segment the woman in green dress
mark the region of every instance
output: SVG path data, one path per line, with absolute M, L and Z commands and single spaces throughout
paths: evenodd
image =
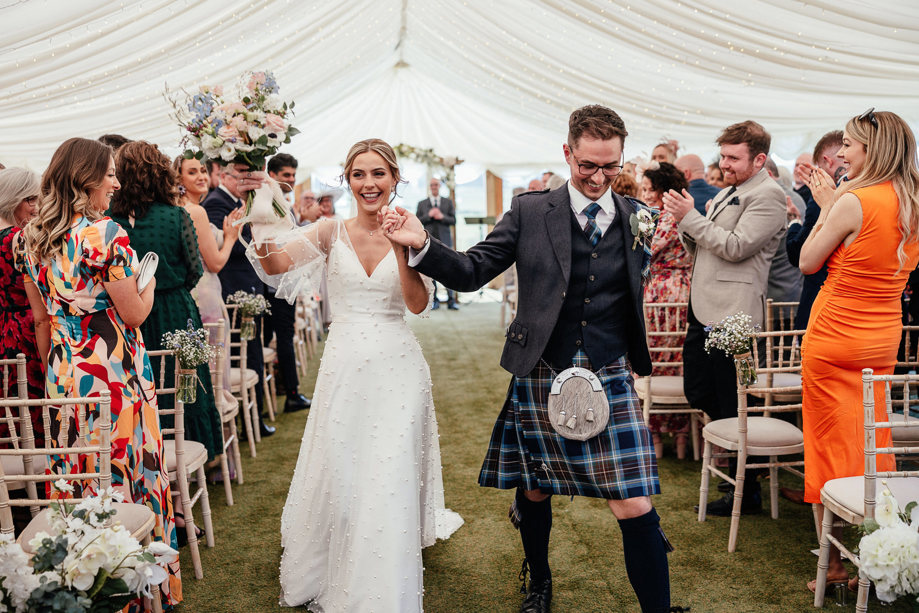
M 147 350 L 161 349 L 163 333 L 187 328 L 190 321 L 194 328 L 202 328 L 200 313 L 190 293 L 203 273 L 194 226 L 189 216 L 179 203 L 177 181 L 169 159 L 155 145 L 142 141 L 133 141 L 120 148 L 116 157 L 116 170 L 122 188 L 113 196 L 109 215 L 124 228 L 139 259 L 152 250 L 160 260 L 155 274 L 156 286 L 152 311 L 140 328 Z M 222 433 L 220 417 L 215 404 L 207 363 L 196 369 L 201 386 L 195 403 L 185 404 L 185 438 L 200 442 L 207 448 L 209 460 L 222 453 Z M 174 404 L 172 395 L 158 398 L 161 409 L 171 409 Z M 172 416 L 161 416 L 162 427 L 172 426 Z M 174 370 L 173 358 L 169 358 L 166 365 L 167 373 Z M 154 374 L 159 372 L 158 358 L 152 360 Z

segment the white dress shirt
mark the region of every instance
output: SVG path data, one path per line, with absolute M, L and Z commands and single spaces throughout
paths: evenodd
M 601 197 L 595 201 L 588 198 L 572 186 L 570 180 L 567 185 L 570 201 L 570 205 L 577 218 L 579 224 L 583 230 L 588 221 L 588 217 L 584 212 L 591 203 L 595 202 L 601 207 L 601 211 L 596 214 L 595 221 L 603 236 L 607 230 L 615 219 L 616 212 L 611 195 L 611 191 L 608 188 Z

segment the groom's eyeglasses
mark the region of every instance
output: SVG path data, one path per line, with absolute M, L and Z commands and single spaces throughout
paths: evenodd
M 605 176 L 610 177 L 614 177 L 621 173 L 623 166 L 620 164 L 609 164 L 602 166 L 589 162 L 580 163 L 572 152 L 571 154 L 572 158 L 574 159 L 578 167 L 580 174 L 584 176 L 591 176 L 596 173 L 598 169 L 602 171 Z
M 876 107 L 872 107 L 857 117 L 857 121 L 862 121 L 868 119 L 875 129 L 879 129 L 879 124 L 876 116 L 874 112 L 875 108 Z

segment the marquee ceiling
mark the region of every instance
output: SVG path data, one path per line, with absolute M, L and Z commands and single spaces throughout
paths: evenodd
M 174 153 L 180 134 L 163 94 L 165 87 L 196 89 L 201 83 L 231 85 L 244 70 L 274 70 L 283 98 L 296 100 L 295 124 L 303 132 L 285 149 L 299 158 L 302 167 L 339 164 L 352 141 L 373 136 L 434 150 L 492 168 L 558 164 L 570 110 L 587 103 L 605 103 L 621 113 L 631 134 L 626 144 L 627 157 L 646 153 L 664 137 L 678 139 L 685 150 L 711 156 L 719 129 L 738 120 L 757 119 L 773 134 L 773 152 L 788 159 L 811 147 L 820 135 L 871 106 L 900 113 L 915 127 L 919 121 L 919 3 L 903 0 L 879 3 L 854 1 L 747 0 L 743 2 L 651 0 L 351 0 L 336 2 L 277 0 L 153 0 L 114 2 L 94 0 L 0 0 L 0 21 L 5 25 L 0 57 L 0 162 L 43 168 L 58 144 L 70 136 L 96 137 L 108 131 L 149 140 Z

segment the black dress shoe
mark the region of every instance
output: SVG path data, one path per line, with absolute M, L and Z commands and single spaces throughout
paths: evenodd
M 455 303 L 448 303 L 448 310 L 459 310 L 459 308 L 457 304 Z
M 433 303 L 431 309 L 434 310 L 436 310 L 440 308 L 440 303 L 436 301 L 434 302 Z
M 520 613 L 549 613 L 552 594 L 552 582 L 550 578 L 546 580 L 538 582 L 531 581 L 527 595 L 520 608 Z
M 284 412 L 286 413 L 299 411 L 311 408 L 311 400 L 300 393 L 296 393 L 294 394 L 289 394 L 285 403 Z
M 732 513 L 734 501 L 734 494 L 732 490 L 719 499 L 708 503 L 706 507 L 706 515 L 722 517 L 730 517 Z M 762 512 L 762 504 L 761 493 L 757 491 L 745 493 L 742 500 L 741 507 L 741 515 L 754 515 Z M 694 508 L 698 511 L 698 505 Z
M 272 426 L 266 424 L 261 421 L 259 425 L 260 431 L 260 435 L 264 438 L 272 435 L 276 432 L 276 428 Z

